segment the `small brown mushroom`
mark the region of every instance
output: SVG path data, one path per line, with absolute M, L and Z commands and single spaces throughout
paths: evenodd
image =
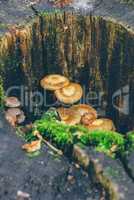
M 65 123 L 66 124 L 71 125 L 75 125 L 80 123 L 81 117 L 78 112 L 75 111 L 68 108 L 66 108 L 60 107 L 62 108 L 58 108 L 57 111 L 60 117 L 61 121 Z
M 49 75 L 43 78 L 40 83 L 43 88 L 47 90 L 52 90 L 52 91 L 60 89 L 68 85 L 69 85 L 69 80 L 65 77 L 61 75 L 55 74 L 51 74 L 53 75 Z
M 18 108 L 9 108 L 5 113 L 5 117 L 7 121 L 12 125 L 10 126 L 15 126 L 17 122 L 17 115 L 18 117 L 21 113 L 21 110 Z
M 116 129 L 114 124 L 112 120 L 104 118 L 100 118 L 102 119 L 96 119 L 93 123 L 88 125 L 89 126 L 85 126 L 90 130 L 102 130 L 111 131 L 115 131 Z
M 22 111 L 18 108 L 10 108 L 5 112 L 13 116 L 19 116 L 20 115 Z
M 12 126 L 14 126 L 18 123 L 19 124 L 23 122 L 24 122 L 25 118 L 24 112 L 18 108 L 9 108 L 5 113 L 5 117 Z
M 67 104 L 72 104 L 80 100 L 83 94 L 83 92 L 82 88 L 79 84 L 75 83 L 70 83 L 69 85 L 65 86 L 65 87 L 55 91 L 56 98 L 61 102 Z
M 15 127 L 16 125 L 17 120 L 16 116 L 11 115 L 8 113 L 6 113 L 5 116 L 6 120 L 8 121 L 11 126 Z
M 88 113 L 93 115 L 93 118 L 97 119 L 97 112 L 92 106 L 85 104 L 77 104 L 79 105 L 74 105 L 70 108 L 76 110 L 78 112 L 80 112 L 78 113 L 82 116 Z
M 15 108 L 20 106 L 21 104 L 19 100 L 17 99 L 19 98 L 13 97 L 6 97 L 4 101 L 5 102 L 5 106 L 11 108 Z

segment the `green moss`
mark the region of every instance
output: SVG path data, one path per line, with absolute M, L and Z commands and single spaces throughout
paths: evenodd
M 61 123 L 57 120 L 56 119 L 56 112 L 51 111 L 49 112 L 48 112 L 43 116 L 41 120 L 36 121 L 34 125 L 35 128 L 33 129 L 37 129 L 40 133 L 41 132 L 43 136 L 48 138 L 48 139 L 53 141 L 54 142 L 59 146 L 62 148 L 63 147 L 67 145 L 73 144 L 73 138 L 72 134 L 70 130 L 70 127 L 66 125 Z
M 92 146 L 95 146 L 97 150 L 102 151 L 109 154 L 110 153 L 110 149 L 111 149 L 113 145 L 115 145 L 117 146 L 117 150 L 115 151 L 122 152 L 125 150 L 125 141 L 122 135 L 116 132 L 110 131 L 104 131 L 96 130 L 94 131 L 90 131 L 92 132 L 87 131 L 87 133 L 83 135 L 80 139 L 80 140 L 83 144 L 88 145 L 88 144 Z
M 98 130 L 94 131 L 90 131 L 86 128 L 81 125 L 71 126 L 65 124 L 59 121 L 58 118 L 57 114 L 54 109 L 50 111 L 46 112 L 40 120 L 35 121 L 33 131 L 26 135 L 26 139 L 27 141 L 31 141 L 35 139 L 35 136 L 33 136 L 33 132 L 37 130 L 41 133 L 43 137 L 54 143 L 59 147 L 63 149 L 67 146 L 69 146 L 77 143 L 81 143 L 81 145 L 93 146 L 94 147 L 98 150 L 103 152 L 109 155 L 109 151 L 115 144 L 117 147 L 116 152 L 123 152 L 125 149 L 125 141 L 124 137 L 120 134 L 116 132 L 108 131 L 100 131 Z M 112 154 L 111 152 L 112 157 L 114 153 Z
M 134 150 L 134 131 L 132 131 L 128 133 L 127 136 L 126 144 L 127 148 L 129 151 Z

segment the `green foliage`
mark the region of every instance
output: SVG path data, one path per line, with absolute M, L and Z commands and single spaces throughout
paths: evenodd
M 49 111 L 48 113 L 47 111 L 45 115 L 43 115 L 42 119 L 39 120 L 35 122 L 34 127 L 34 129 L 38 130 L 43 136 L 54 142 L 59 146 L 64 147 L 65 145 L 69 145 L 73 143 L 73 138 L 72 134 L 70 130 L 70 127 L 64 124 L 63 124 L 56 119 L 56 117 L 58 117 L 56 112 L 54 111 Z
M 40 120 L 35 121 L 33 131 L 38 130 L 42 135 L 44 137 L 55 143 L 57 146 L 63 148 L 67 145 L 72 145 L 79 142 L 84 145 L 90 145 L 96 147 L 97 150 L 104 152 L 108 154 L 113 145 L 116 145 L 117 147 L 116 151 L 120 152 L 124 152 L 125 141 L 124 137 L 120 134 L 116 132 L 108 131 L 98 131 L 100 130 L 92 131 L 90 132 L 89 130 L 81 125 L 71 126 L 65 124 L 59 121 L 58 118 L 57 112 L 54 110 L 50 110 L 44 114 Z M 31 141 L 31 140 L 35 139 L 32 133 L 28 133 L 26 137 L 27 141 Z
M 116 151 L 120 152 L 124 152 L 125 148 L 125 140 L 122 135 L 116 132 L 111 131 L 107 131 L 93 130 L 95 131 L 88 132 L 82 136 L 81 136 L 80 140 L 83 144 L 88 145 L 88 144 L 93 146 L 97 147 L 97 150 L 102 151 L 109 154 L 110 150 L 113 146 L 113 145 L 117 146 L 117 150 Z
M 127 148 L 129 151 L 134 150 L 134 131 L 132 131 L 128 133 L 127 136 L 126 144 Z

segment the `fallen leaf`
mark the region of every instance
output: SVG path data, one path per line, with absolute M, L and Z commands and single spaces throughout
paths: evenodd
M 24 144 L 22 147 L 22 149 L 26 150 L 28 153 L 31 153 L 41 149 L 41 140 L 35 140 L 37 141 L 33 141 L 30 143 Z

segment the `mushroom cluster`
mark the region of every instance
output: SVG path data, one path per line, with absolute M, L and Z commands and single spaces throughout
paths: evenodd
M 4 102 L 5 104 L 5 106 L 7 109 L 5 113 L 5 117 L 8 122 L 13 126 L 15 127 L 18 124 L 20 124 L 24 122 L 25 121 L 25 117 L 24 113 L 20 108 L 21 104 L 19 100 L 17 99 L 19 98 L 13 97 L 6 97 Z
M 67 104 L 71 104 L 71 107 L 67 108 L 61 107 L 57 109 L 58 114 L 61 121 L 62 122 L 68 125 L 72 125 L 81 124 L 90 130 L 106 130 L 110 131 L 110 130 L 114 131 L 115 129 L 114 123 L 109 119 L 104 118 L 98 119 L 97 111 L 90 105 L 84 104 L 82 104 L 72 105 L 80 100 L 83 94 L 83 91 L 81 85 L 77 83 L 73 83 L 71 82 L 65 77 L 61 75 L 57 74 L 52 74 L 54 75 L 49 75 L 45 77 L 41 80 L 41 85 L 44 89 L 48 90 L 53 91 L 57 99 L 62 103 Z

